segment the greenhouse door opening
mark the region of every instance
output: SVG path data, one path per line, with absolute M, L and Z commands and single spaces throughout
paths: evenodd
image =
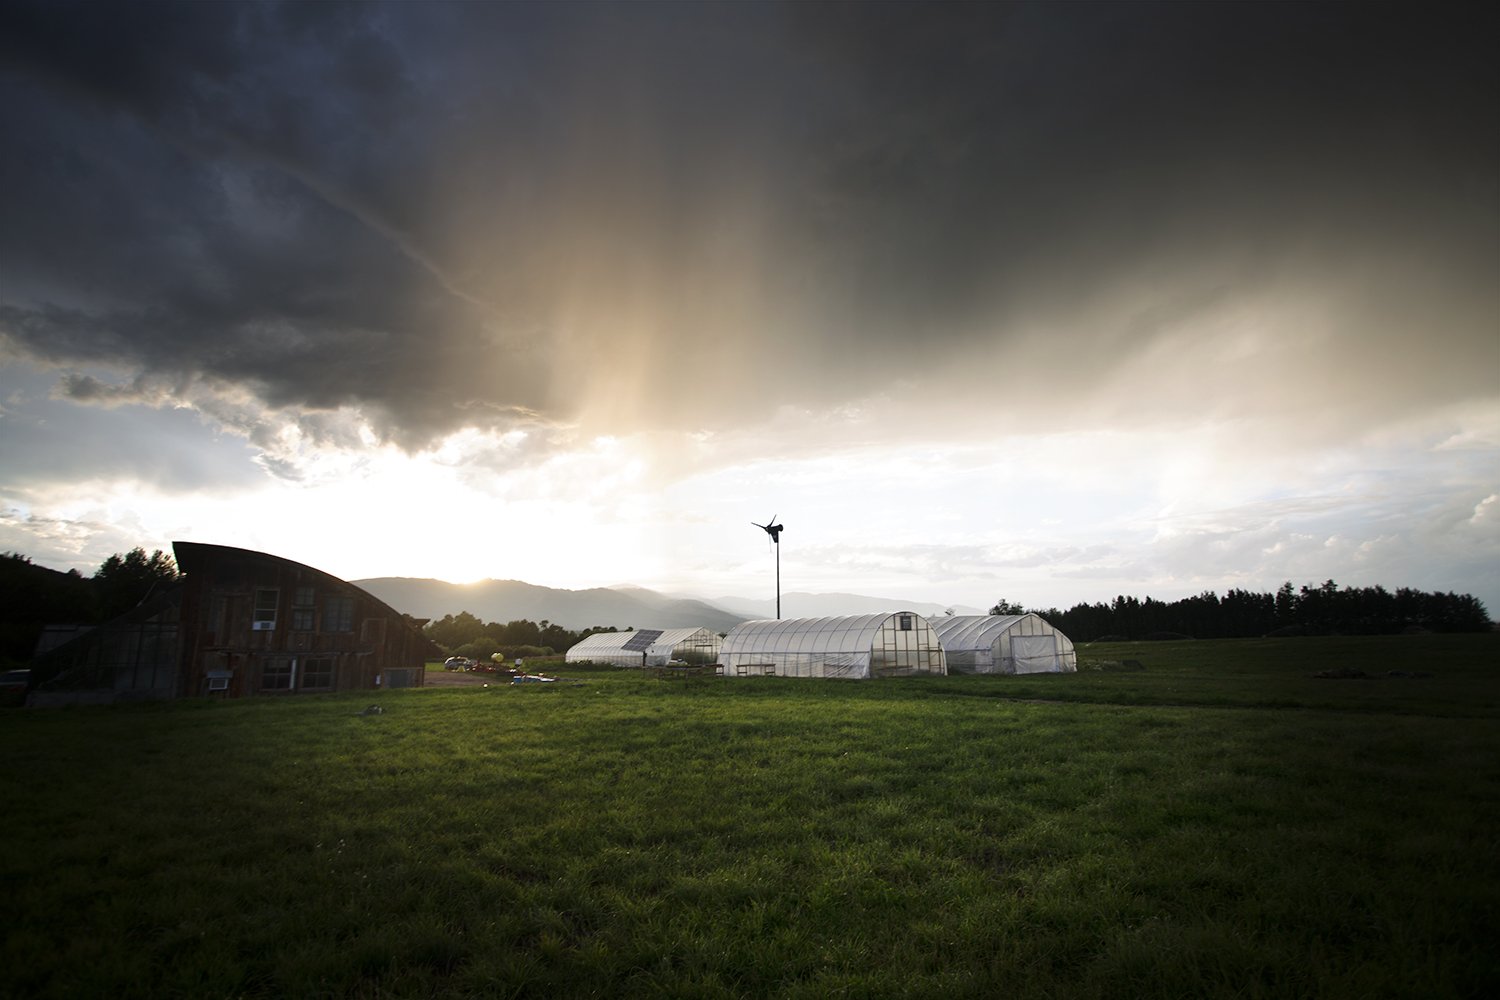
M 1063 671 L 1063 666 L 1057 655 L 1056 639 L 1054 635 L 1013 635 L 1010 640 L 1013 660 L 1016 674 L 1047 672 L 1054 673 Z
M 914 614 L 896 614 L 887 619 L 872 645 L 870 674 L 876 677 L 904 676 L 913 674 L 946 673 L 940 644 L 936 642 L 927 623 Z

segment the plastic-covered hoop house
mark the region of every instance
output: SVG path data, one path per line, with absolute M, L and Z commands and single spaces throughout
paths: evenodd
M 1073 644 L 1064 634 L 1034 613 L 1007 616 L 985 615 L 947 616 L 933 619 L 931 625 L 943 644 L 951 671 L 955 673 L 1003 674 L 1052 673 L 1077 672 L 1077 661 Z
M 913 611 L 856 616 L 746 621 L 735 627 L 725 636 L 719 653 L 725 676 L 769 675 L 807 677 L 865 678 L 947 673 L 944 651 L 928 621 Z
M 566 653 L 566 662 L 609 663 L 624 667 L 663 666 L 674 660 L 696 665 L 715 663 L 719 652 L 720 638 L 716 633 L 702 627 L 664 630 L 646 629 L 623 632 L 601 632 L 586 636 Z

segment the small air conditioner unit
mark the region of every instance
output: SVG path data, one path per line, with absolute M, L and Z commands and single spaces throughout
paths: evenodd
M 274 630 L 276 625 L 275 621 L 256 621 L 252 623 L 252 631 L 265 631 Z

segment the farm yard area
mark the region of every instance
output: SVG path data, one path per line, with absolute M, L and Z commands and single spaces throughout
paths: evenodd
M 467 686 L 0 712 L 0 751 L 6 759 L 0 876 L 6 926 L 0 996 L 305 997 L 1455 997 L 1484 995 L 1500 978 L 1492 937 L 1500 917 L 1500 635 L 1484 634 L 1079 645 L 1077 674 L 913 677 L 862 682 L 766 677 L 659 681 L 639 671 L 561 663 L 547 671 L 580 684 Z

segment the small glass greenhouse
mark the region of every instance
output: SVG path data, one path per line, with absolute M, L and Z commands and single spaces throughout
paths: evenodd
M 693 665 L 717 663 L 721 638 L 709 629 L 700 627 L 663 630 L 649 629 L 621 632 L 602 632 L 589 635 L 567 651 L 565 659 L 569 663 L 583 662 L 608 663 L 623 667 L 663 666 L 674 660 Z
M 1012 674 L 1077 672 L 1077 661 L 1073 644 L 1064 634 L 1034 613 L 1018 615 L 959 615 L 934 618 L 931 624 L 943 645 L 950 669 L 955 673 L 984 674 Z
M 839 617 L 744 621 L 724 637 L 719 658 L 726 676 L 768 675 L 806 677 L 865 678 L 947 673 L 944 651 L 934 631 L 923 617 L 910 611 Z

